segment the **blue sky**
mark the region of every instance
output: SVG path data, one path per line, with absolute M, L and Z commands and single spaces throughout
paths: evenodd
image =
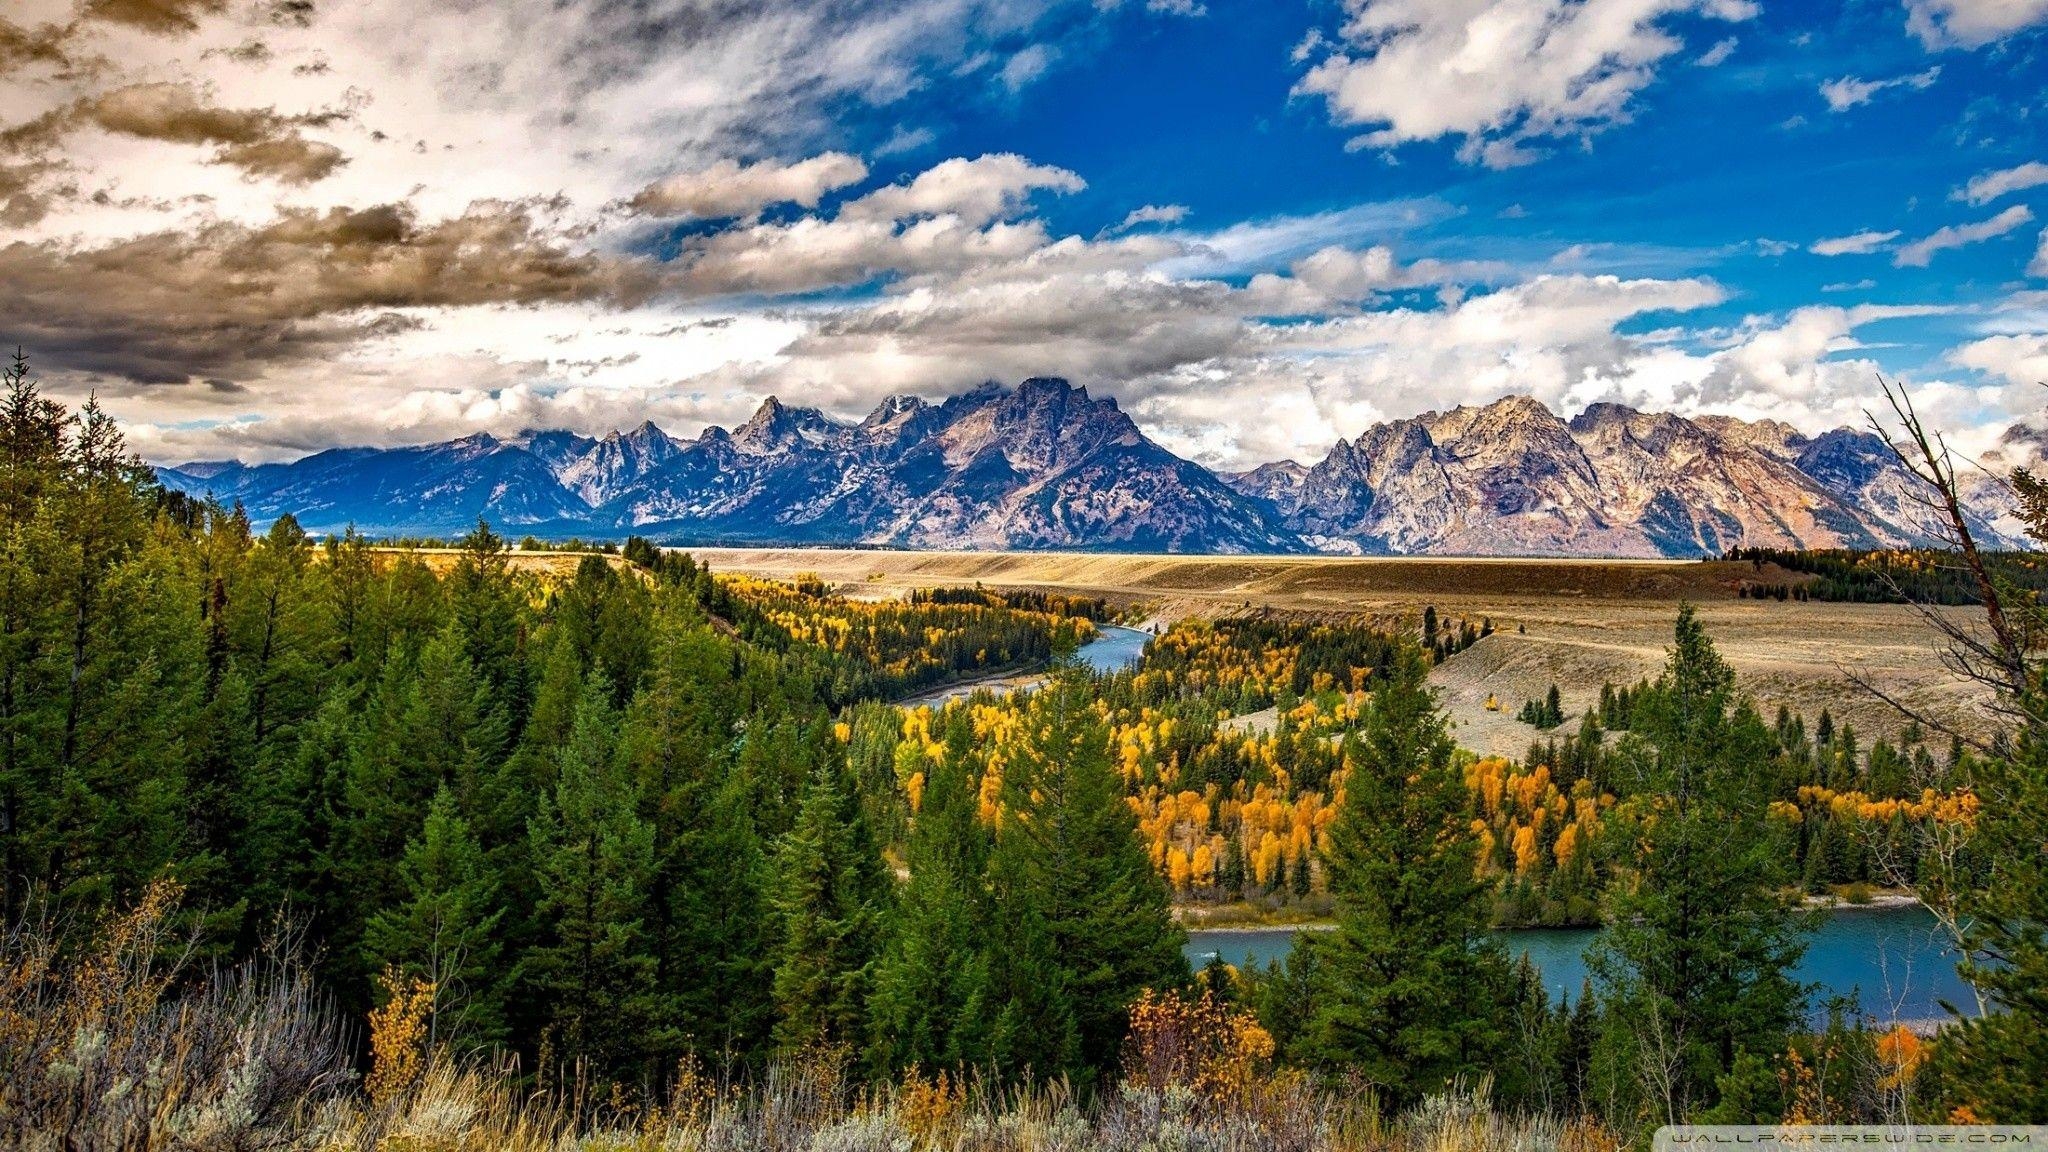
M 1810 431 L 1862 419 L 1880 371 L 1909 380 L 1930 412 L 1973 450 L 2038 408 L 2048 346 L 2048 0 L 1856 0 L 1840 4 L 1702 0 L 1103 0 L 756 2 L 707 11 L 689 0 L 463 9 L 385 0 L 299 12 L 174 0 L 177 21 L 78 16 L 65 0 L 33 0 L 15 30 L 97 70 L 33 60 L 0 73 L 0 246 L 16 334 L 60 393 L 97 392 L 153 458 L 286 457 L 338 443 L 398 443 L 548 424 L 595 432 L 652 418 L 679 435 L 743 418 L 768 393 L 852 418 L 895 391 L 938 397 L 985 380 L 1060 373 L 1114 396 L 1167 445 L 1222 467 L 1319 454 L 1377 421 L 1521 391 L 1568 413 L 1595 401 L 1789 421 Z

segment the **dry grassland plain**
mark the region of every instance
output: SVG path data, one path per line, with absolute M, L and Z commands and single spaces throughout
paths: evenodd
M 1301 618 L 1413 623 L 1428 605 L 1449 619 L 1493 620 L 1496 633 L 1437 667 L 1432 676 L 1463 745 L 1483 753 L 1520 756 L 1538 732 L 1512 718 L 1525 699 L 1540 698 L 1554 681 L 1560 687 L 1570 732 L 1605 682 L 1632 683 L 1662 665 L 1679 602 L 1692 601 L 1748 694 L 1768 718 L 1782 704 L 1812 719 L 1825 707 L 1867 739 L 1906 727 L 1902 714 L 1850 681 L 1852 671 L 1919 711 L 1967 730 L 1988 731 L 1984 693 L 1952 676 L 1940 661 L 1940 638 L 1908 606 L 1752 601 L 1736 596 L 1742 580 L 1797 583 L 1795 574 L 1740 562 L 1299 557 L 1190 557 L 1057 553 L 930 553 L 812 549 L 690 549 L 715 570 L 784 579 L 810 573 L 855 596 L 897 596 L 918 587 L 972 585 L 1063 590 L 1144 605 L 1160 621 L 1269 613 Z

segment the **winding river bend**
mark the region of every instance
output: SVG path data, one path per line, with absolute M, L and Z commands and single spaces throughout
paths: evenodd
M 1824 1015 L 1829 998 L 1855 996 L 1862 1013 L 1881 1022 L 1931 1023 L 1951 1016 L 1943 1002 L 1974 1015 L 1973 993 L 1957 973 L 1955 956 L 1930 914 L 1917 906 L 1885 908 L 1841 907 L 1822 915 L 1795 978 L 1816 987 L 1810 1002 L 1816 1017 Z M 1591 929 L 1526 929 L 1504 933 L 1511 954 L 1528 954 L 1557 998 L 1576 998 L 1587 975 L 1583 953 L 1597 933 Z M 1190 965 L 1198 969 L 1216 955 L 1232 965 L 1266 965 L 1291 951 L 1297 929 L 1273 929 L 1192 931 L 1185 949 Z
M 1102 673 L 1116 672 L 1135 665 L 1142 657 L 1146 645 L 1152 637 L 1148 632 L 1120 626 L 1103 624 L 1098 626 L 1098 636 L 1075 650 L 1074 658 Z M 899 701 L 902 707 L 930 706 L 937 710 L 950 700 L 963 698 L 981 690 L 988 690 L 1000 696 L 1019 691 L 1028 691 L 1043 685 L 1049 677 L 1045 672 L 1023 672 L 956 683 Z

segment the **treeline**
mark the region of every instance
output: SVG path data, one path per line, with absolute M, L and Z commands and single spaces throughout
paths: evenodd
M 1039 666 L 1067 655 L 1096 634 L 1095 622 L 1108 613 L 1102 601 L 1031 593 L 983 593 L 946 599 L 915 592 L 908 600 L 862 601 L 841 596 L 814 576 L 784 582 L 719 576 L 685 552 L 662 551 L 638 536 L 628 540 L 622 554 L 638 566 L 688 593 L 714 622 L 747 643 L 808 667 L 834 709 L 867 699 L 896 699 L 965 676 Z
M 1476 626 L 1469 620 L 1442 621 L 1434 605 L 1425 606 L 1422 621 L 1422 643 L 1429 652 L 1433 662 L 1438 663 L 1469 648 L 1479 640 L 1494 633 L 1494 625 L 1490 618 L 1484 619 Z
M 1176 628 L 1149 646 L 1143 667 L 1150 675 L 1134 683 L 1130 689 L 1144 705 L 1197 696 L 1210 697 L 1214 703 L 1244 713 L 1321 692 L 1361 690 L 1375 675 L 1385 677 L 1404 645 L 1398 637 L 1380 630 L 1348 624 L 1324 624 L 1260 617 L 1198 623 Z
M 1932 549 L 1861 550 L 1857 549 L 1794 550 L 1765 548 L 1739 548 L 1724 553 L 1723 560 L 1748 562 L 1760 573 L 1767 564 L 1812 578 L 1795 582 L 1765 579 L 1747 580 L 1738 585 L 1738 596 L 1754 599 L 1874 603 L 1919 603 L 1957 606 L 1981 604 L 1979 583 L 1955 553 Z M 2041 554 L 2032 552 L 1983 552 L 1982 557 L 1994 579 L 2017 592 L 2038 593 L 2048 589 L 2048 569 Z
M 964 851 L 987 866 L 947 894 L 1000 909 L 964 967 L 924 948 L 917 890 L 899 892 L 874 819 L 899 802 L 894 780 L 858 777 L 834 709 L 855 669 L 872 684 L 909 683 L 894 656 L 946 627 L 1025 658 L 1077 640 L 1089 623 L 972 606 L 855 607 L 795 591 L 731 587 L 678 560 L 650 573 L 595 555 L 558 582 L 514 570 L 504 541 L 480 525 L 441 576 L 415 555 L 378 552 L 352 533 L 316 547 L 287 515 L 258 537 L 240 510 L 164 494 L 96 407 L 75 417 L 40 396 L 24 373 L 9 373 L 0 419 L 0 923 L 18 925 L 51 913 L 82 921 L 167 879 L 183 891 L 181 923 L 222 965 L 250 955 L 284 922 L 317 960 L 319 979 L 351 1016 L 383 1001 L 417 1003 L 431 1042 L 455 1053 L 511 1049 L 531 1068 L 577 1067 L 602 1082 L 656 1088 L 687 1058 L 712 1068 L 761 1069 L 774 1055 L 844 1046 L 876 1076 L 940 1048 L 998 1075 L 1089 1078 L 1112 1061 L 1125 1009 L 1140 990 L 1186 980 L 1163 888 L 1145 858 L 1099 733 L 1076 710 L 1048 718 L 1043 751 L 1015 763 L 993 802 L 1008 814 L 1001 829 Z M 779 614 L 793 604 L 807 629 L 842 618 L 847 630 L 800 639 Z M 908 848 L 923 862 L 936 820 Z
M 1054 616 L 1082 618 L 1098 623 L 1109 623 L 1116 619 L 1117 613 L 1105 599 L 1026 589 L 987 589 L 978 584 L 972 588 L 958 587 L 919 589 L 911 592 L 910 601 L 914 604 L 950 605 L 978 605 Z
M 1814 895 L 1849 886 L 1896 888 L 1924 880 L 1923 842 L 1942 828 L 1966 828 L 1976 817 L 1978 801 L 1971 788 L 1977 758 L 1955 738 L 1937 754 L 1914 725 L 1896 742 L 1881 738 L 1865 746 L 1851 724 L 1838 725 L 1825 709 L 1814 726 L 1782 707 L 1771 721 L 1745 707 L 1730 718 L 1750 743 L 1756 782 L 1769 803 L 1767 826 L 1793 884 Z M 1582 716 L 1576 731 L 1533 742 L 1519 763 L 1483 760 L 1470 777 L 1493 836 L 1488 844 L 1496 874 L 1502 877 L 1500 922 L 1521 925 L 1591 923 L 1598 915 L 1601 890 L 1612 878 L 1584 853 L 1610 818 L 1655 797 L 1629 767 L 1627 745 L 1656 701 L 1653 681 L 1627 686 L 1603 685 L 1597 703 Z M 1965 851 L 1947 864 L 1981 875 L 1986 862 Z

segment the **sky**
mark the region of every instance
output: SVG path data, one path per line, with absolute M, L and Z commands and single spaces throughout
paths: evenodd
M 73 403 L 94 395 L 148 459 L 284 460 L 339 445 L 394 445 L 551 427 L 597 434 L 651 420 L 678 437 L 743 420 L 769 395 L 855 421 L 892 393 L 939 399 L 989 381 L 1057 374 L 1115 399 L 1161 444 L 1219 469 L 1317 458 L 1377 422 L 1528 393 L 1568 416 L 1594 402 L 1786 422 L 1808 432 L 1865 423 L 1882 375 L 1906 382 L 1930 420 L 1976 451 L 2048 402 L 2048 0 L 553 0 L 11 0 L 0 17 L 0 342 L 22 348 L 46 391 Z

